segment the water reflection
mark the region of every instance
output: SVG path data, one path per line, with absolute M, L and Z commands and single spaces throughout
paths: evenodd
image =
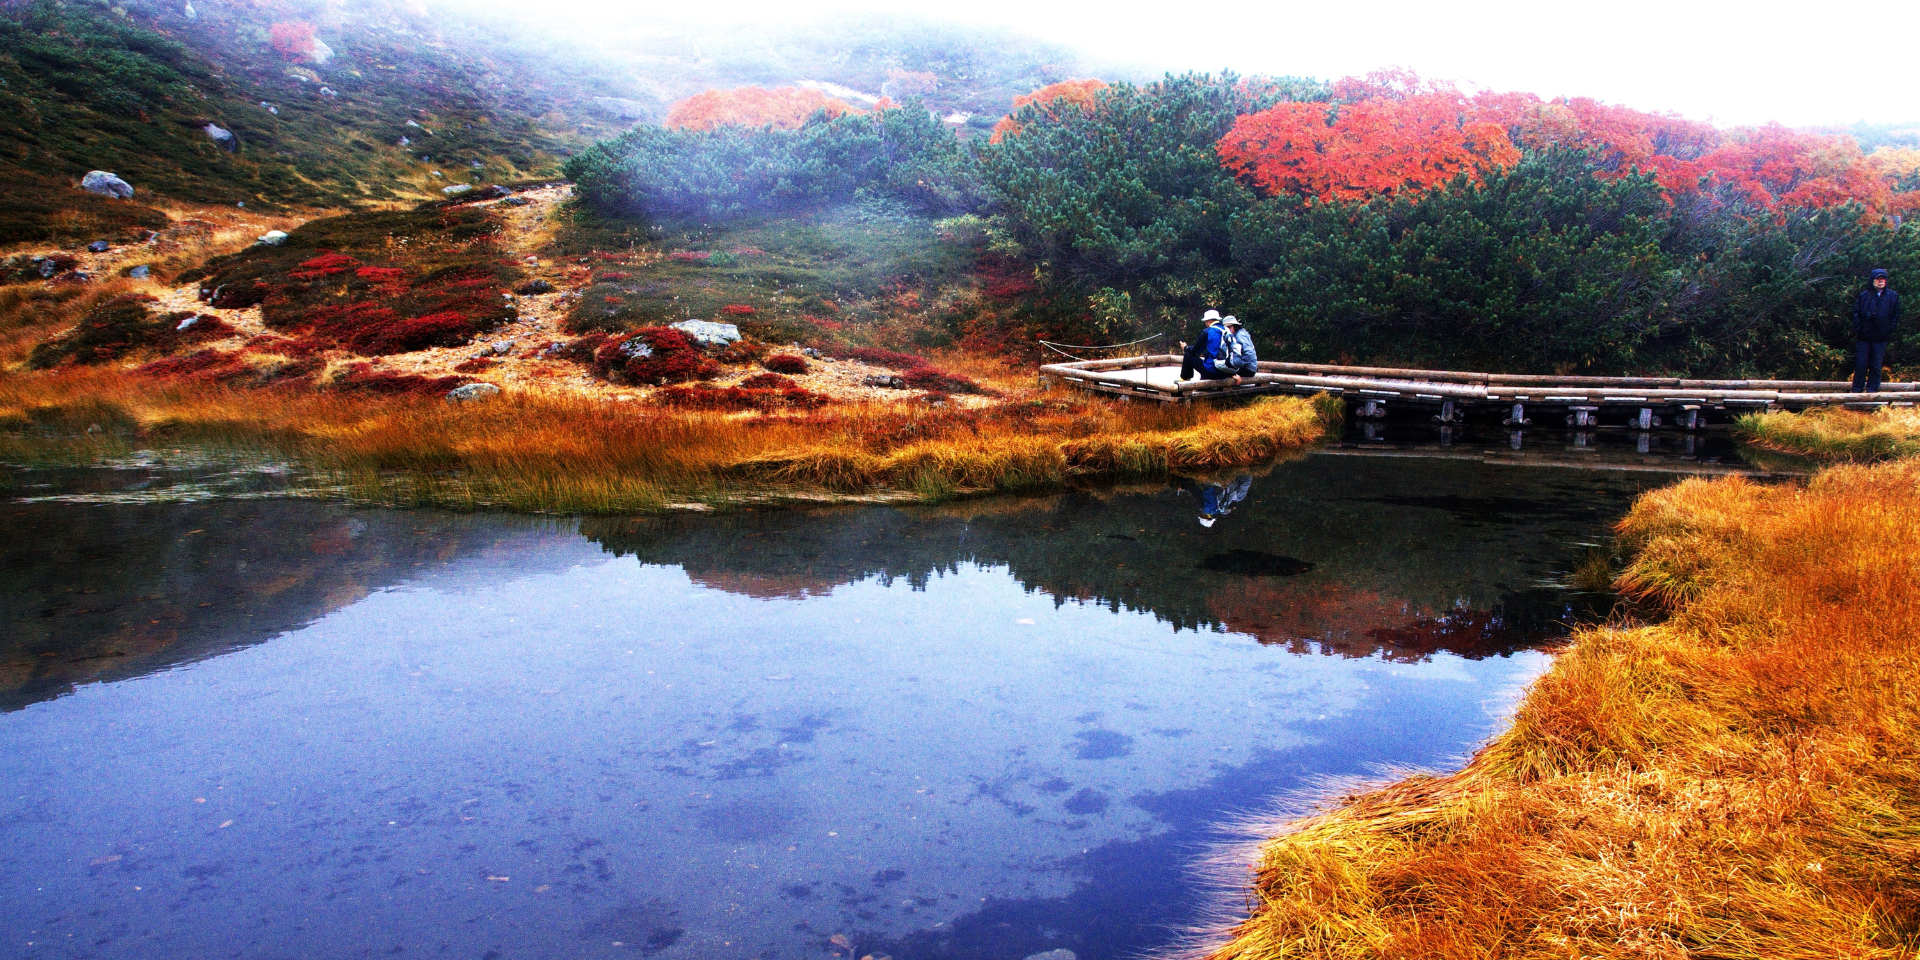
M 1563 634 L 1579 602 L 1559 582 L 1652 474 L 1501 470 L 1479 463 L 1320 456 L 1282 465 L 1246 484 L 1213 528 L 1194 523 L 1196 497 L 1167 484 L 920 509 L 859 509 L 553 521 L 282 502 L 122 505 L 0 504 L 3 621 L 0 795 L 0 942 L 27 956 L 502 956 L 1013 958 L 1060 947 L 1092 960 L 1162 945 L 1200 906 L 1186 867 L 1222 820 L 1321 776 L 1365 773 L 1372 764 L 1443 764 L 1492 728 L 1489 711 L 1542 665 L 1526 648 Z

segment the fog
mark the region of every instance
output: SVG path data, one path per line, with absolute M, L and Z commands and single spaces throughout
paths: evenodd
M 980 0 L 964 4 L 881 3 L 863 0 L 802 4 L 741 0 L 721 8 L 598 0 L 552 0 L 533 9 L 501 0 L 481 0 L 486 11 L 561 42 L 612 53 L 646 48 L 658 54 L 666 37 L 681 54 L 763 43 L 789 29 L 832 29 L 835 23 L 881 17 L 944 21 L 1009 29 L 1075 51 L 1081 64 L 1111 75 L 1218 69 L 1332 79 L 1396 65 L 1474 86 L 1558 96 L 1590 96 L 1643 109 L 1669 111 L 1730 126 L 1777 121 L 1795 126 L 1915 120 L 1920 112 L 1904 51 L 1920 27 L 1920 4 L 1874 0 L 1825 7 L 1634 0 L 1600 6 L 1493 0 L 1459 4 L 1392 0 L 1359 5 L 1226 0 L 1200 5 L 1141 5 Z M 471 4 L 443 4 L 437 13 L 474 9 Z

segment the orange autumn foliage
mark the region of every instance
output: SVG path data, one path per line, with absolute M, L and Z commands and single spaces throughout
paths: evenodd
M 855 111 L 847 103 L 817 91 L 793 87 L 772 88 L 741 87 L 727 90 L 708 90 L 680 101 L 671 108 L 666 123 L 669 128 L 687 130 L 710 130 L 720 126 L 765 127 L 770 126 L 776 129 L 797 129 L 816 113 L 824 111 L 829 117 L 838 117 Z
M 1001 119 L 991 131 L 990 143 L 998 143 L 1007 135 L 1018 133 L 1020 128 L 1015 116 L 1025 107 L 1034 104 L 1051 117 L 1065 116 L 1064 111 L 1071 109 L 1090 114 L 1095 108 L 1098 92 L 1108 87 L 1107 83 L 1096 78 L 1061 81 L 1045 86 L 1029 94 L 1013 97 L 1009 114 Z
M 308 59 L 314 51 L 315 29 L 312 24 L 304 22 L 281 22 L 273 24 L 270 28 L 270 42 L 273 49 L 286 59 L 293 60 Z
M 1335 106 L 1312 103 L 1286 103 L 1241 117 L 1215 147 L 1224 165 L 1252 184 L 1270 193 L 1304 194 L 1321 200 L 1356 200 L 1379 195 L 1421 191 L 1463 175 L 1475 182 L 1491 169 L 1516 163 L 1521 156 L 1501 124 L 1468 116 L 1457 93 L 1417 91 L 1394 97 L 1377 97 Z

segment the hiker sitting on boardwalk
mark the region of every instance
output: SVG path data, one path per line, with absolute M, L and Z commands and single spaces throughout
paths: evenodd
M 1251 335 L 1237 317 L 1229 315 L 1223 320 L 1228 350 L 1227 366 L 1241 377 L 1250 378 L 1258 374 L 1257 355 Z
M 1180 380 L 1190 380 L 1196 375 L 1208 380 L 1233 379 L 1236 384 L 1241 380 L 1228 365 L 1228 339 L 1221 323 L 1221 316 L 1217 310 L 1208 309 L 1202 317 L 1205 327 L 1201 337 L 1185 348 Z
M 1895 330 L 1900 313 L 1899 295 L 1890 287 L 1887 270 L 1874 268 L 1871 272 L 1870 286 L 1859 293 L 1854 304 L 1852 316 L 1856 338 L 1856 365 L 1851 387 L 1852 393 L 1880 391 L 1887 346 Z

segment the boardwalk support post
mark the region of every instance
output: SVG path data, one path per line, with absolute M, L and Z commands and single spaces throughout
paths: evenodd
M 1373 399 L 1363 400 L 1358 416 L 1362 418 L 1375 419 L 1386 417 L 1386 406 L 1384 401 Z
M 1444 424 L 1463 422 L 1465 418 L 1464 413 L 1458 406 L 1454 400 L 1442 400 L 1440 413 L 1433 418 L 1437 422 Z
M 1567 419 L 1569 425 L 1585 428 L 1590 428 L 1598 425 L 1597 418 L 1598 406 L 1572 406 L 1568 408 L 1571 412 Z
M 1525 417 L 1525 404 L 1516 402 L 1512 406 L 1510 416 L 1504 421 L 1504 425 L 1512 427 L 1521 427 L 1532 423 Z
M 1696 405 L 1684 405 L 1677 424 L 1683 429 L 1690 431 L 1698 429 L 1700 422 L 1700 407 Z
M 1661 419 L 1655 415 L 1651 407 L 1643 407 L 1638 410 L 1636 419 L 1633 425 L 1635 429 L 1645 431 L 1661 425 Z

